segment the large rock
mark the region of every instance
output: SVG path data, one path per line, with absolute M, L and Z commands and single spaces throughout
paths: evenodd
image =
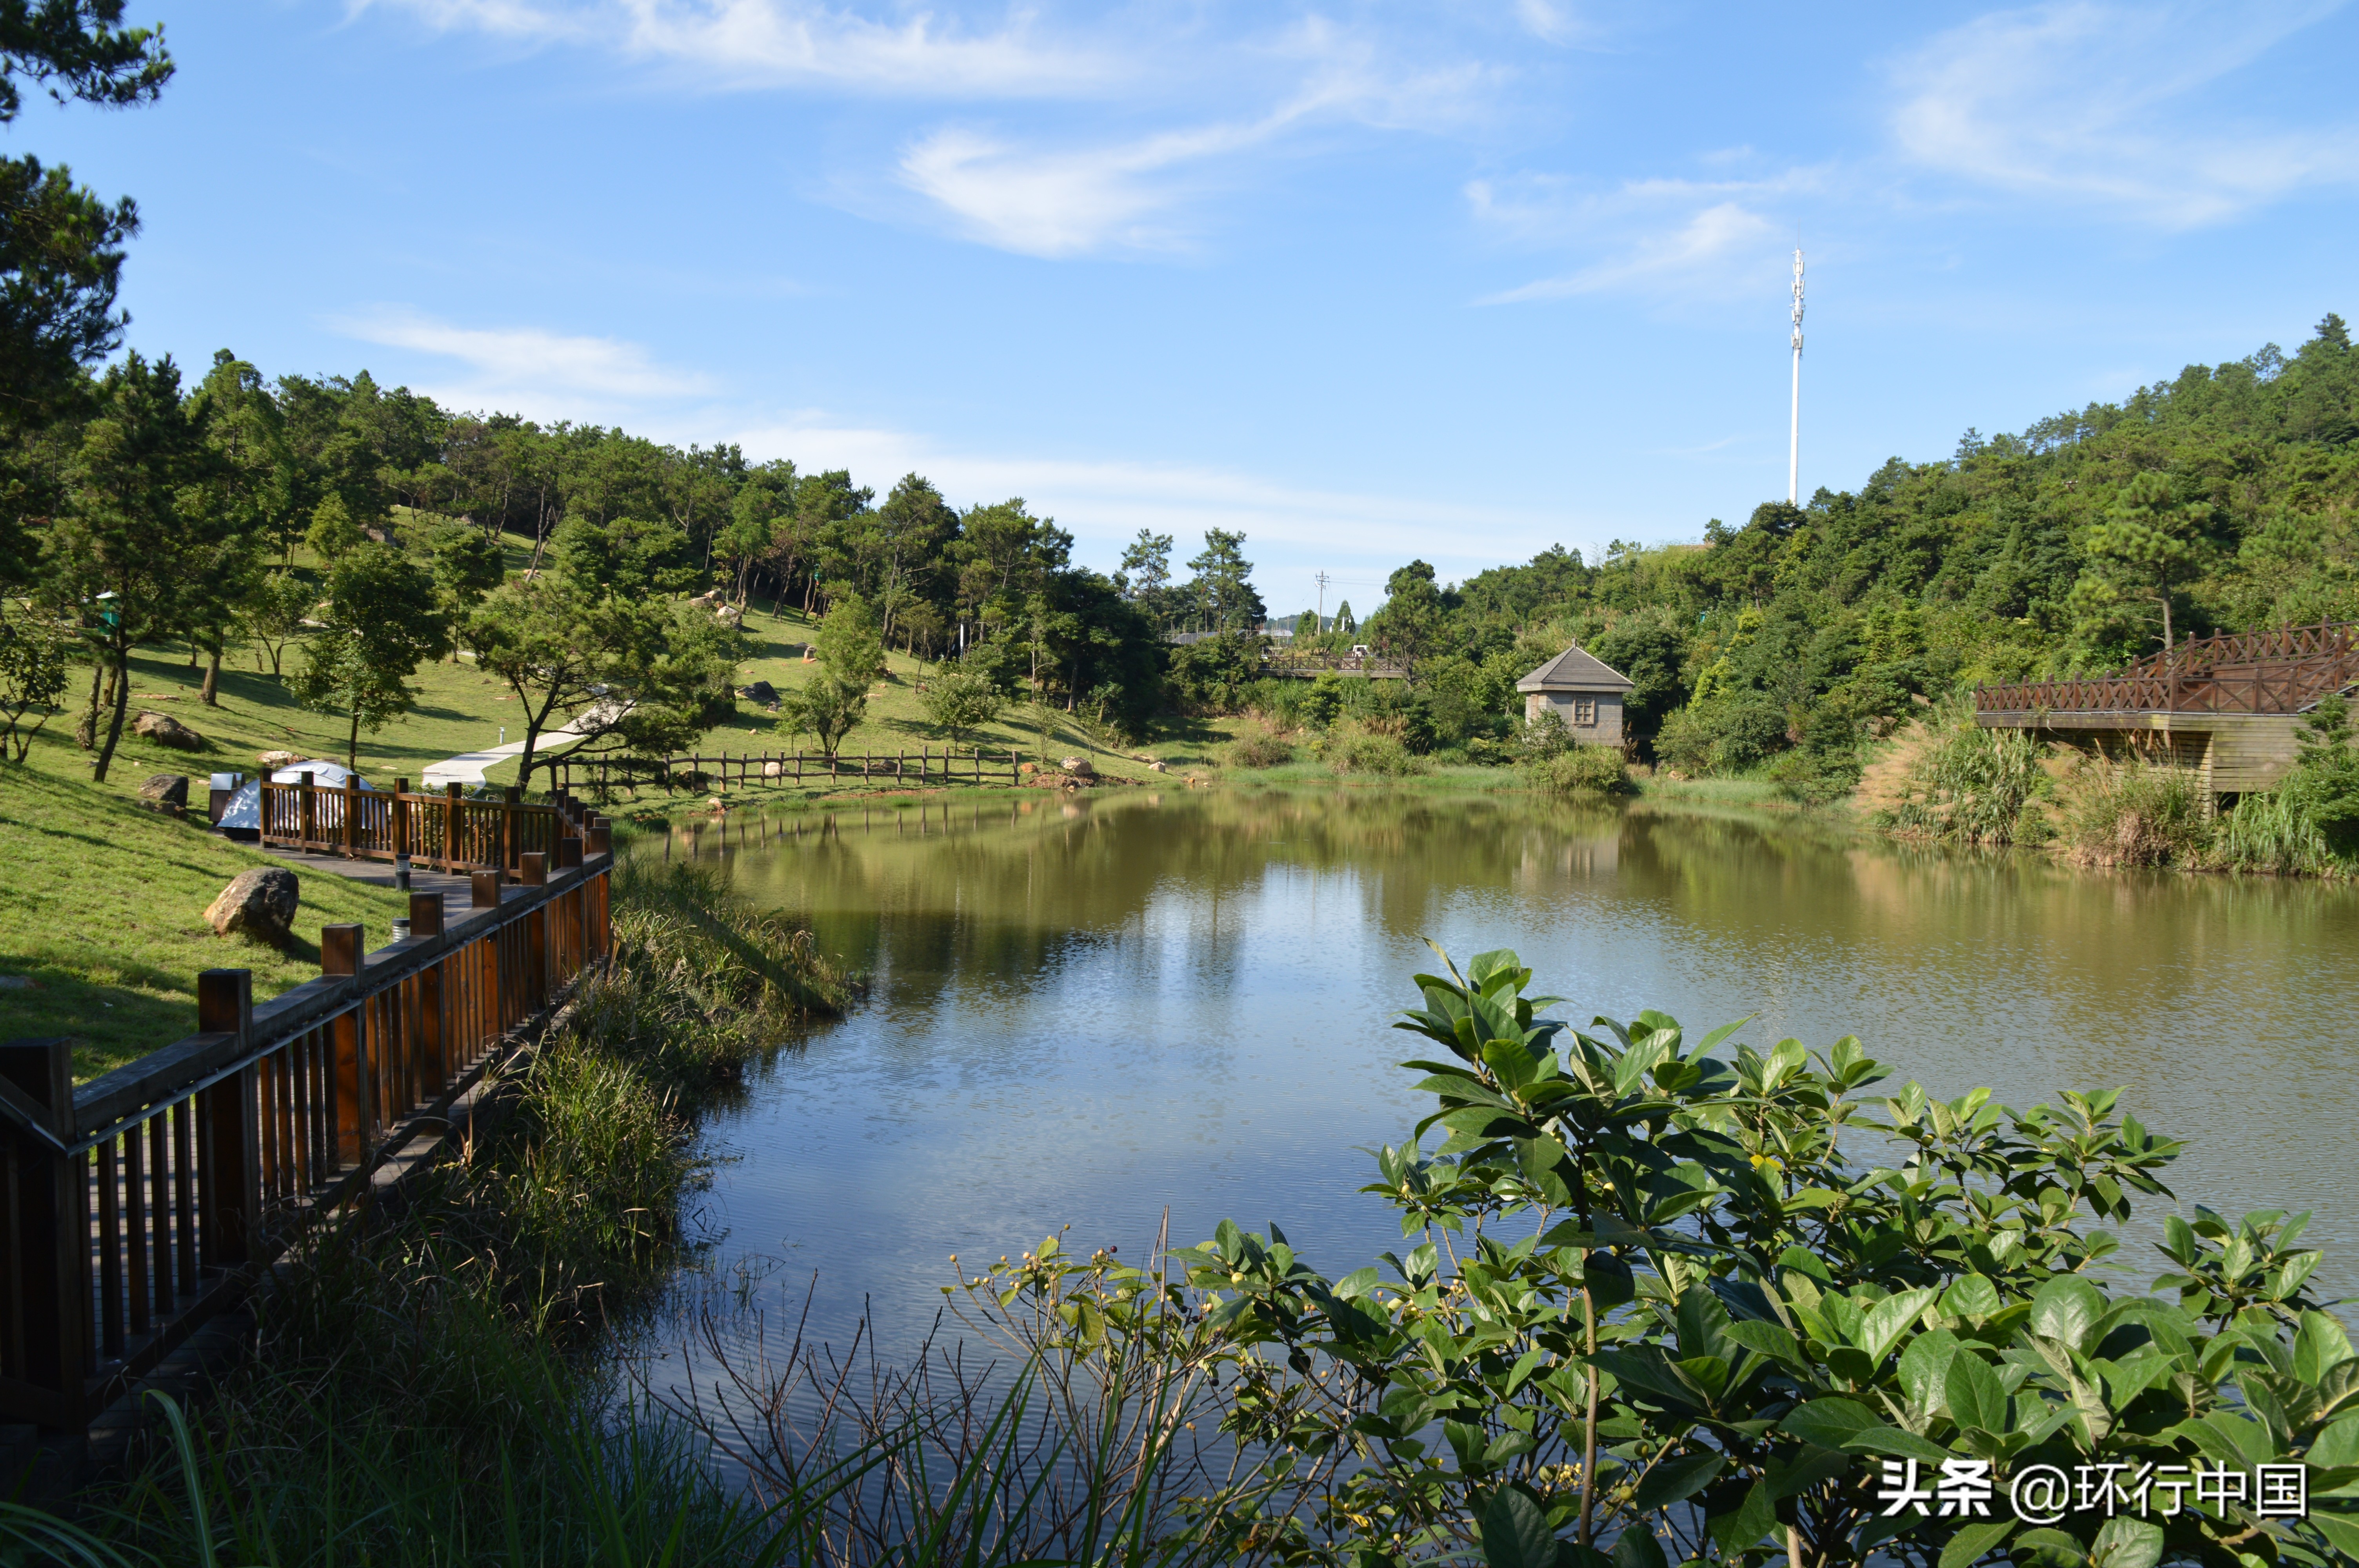
M 187 775 L 160 773 L 149 777 L 138 787 L 138 799 L 150 808 L 172 816 L 182 816 L 186 811 L 190 781 Z
M 1061 759 L 1060 765 L 1063 772 L 1075 777 L 1087 778 L 1094 776 L 1094 769 L 1089 759 L 1071 756 Z
M 741 698 L 766 706 L 775 706 L 779 700 L 776 688 L 767 680 L 759 680 L 739 689 L 737 695 Z
M 168 715 L 151 711 L 141 711 L 134 725 L 135 734 L 171 748 L 191 751 L 201 750 L 206 744 L 204 738 Z
M 258 753 L 257 761 L 261 767 L 268 771 L 275 771 L 290 766 L 302 760 L 300 753 L 286 751 L 272 751 Z
M 240 873 L 208 907 L 205 917 L 217 934 L 225 936 L 241 932 L 276 946 L 288 941 L 299 902 L 299 883 L 295 872 L 280 868 L 256 868 Z

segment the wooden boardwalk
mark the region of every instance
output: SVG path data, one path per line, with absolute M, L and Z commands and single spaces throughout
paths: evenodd
M 2326 697 L 2347 692 L 2359 683 L 2359 622 L 2326 622 L 2188 641 L 2116 673 L 2083 679 L 1992 684 L 1976 687 L 1974 700 L 1978 726 L 2034 730 L 2091 751 L 2141 747 L 2198 775 L 2213 797 L 2267 790 L 2281 781 L 2297 759 L 2300 717 Z

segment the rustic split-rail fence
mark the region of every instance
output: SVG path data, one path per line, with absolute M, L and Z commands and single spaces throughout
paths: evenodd
M 615 787 L 634 787 L 642 783 L 665 789 L 747 786 L 766 783 L 800 782 L 808 778 L 889 778 L 897 781 L 951 784 L 1021 783 L 1021 752 L 921 747 L 913 752 L 810 754 L 800 751 L 669 756 L 658 759 L 557 760 L 549 764 L 560 793 L 579 788 L 607 795 Z
M 565 796 L 544 806 L 291 785 L 266 785 L 266 836 L 274 841 L 381 859 L 403 852 L 472 875 L 472 909 L 447 923 L 441 893 L 412 893 L 408 937 L 366 953 L 359 925 L 326 925 L 321 936 L 321 978 L 257 1005 L 247 969 L 208 969 L 198 977 L 199 1033 L 78 1087 L 72 1084 L 71 1040 L 20 1040 L 0 1046 L 0 1418 L 77 1433 L 214 1316 L 234 1304 L 309 1227 L 364 1197 L 378 1167 L 445 1121 L 507 1044 L 546 1016 L 575 978 L 609 950 L 610 825 Z
M 2209 797 L 2266 790 L 2281 781 L 2297 758 L 2299 718 L 2326 697 L 2348 690 L 2359 680 L 2359 622 L 2325 622 L 2240 634 L 2188 639 L 2117 673 L 2084 679 L 2002 683 L 1978 687 L 1973 701 L 1980 727 L 2037 730 L 2084 747 L 2102 749 L 2135 741 L 2149 746 L 2172 764 L 2195 774 Z

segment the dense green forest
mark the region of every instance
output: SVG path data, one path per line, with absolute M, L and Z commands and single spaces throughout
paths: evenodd
M 1693 773 L 1771 769 L 1838 780 L 1857 769 L 1863 742 L 1886 731 L 1916 705 L 1977 680 L 2104 669 L 2158 650 L 2163 638 L 2359 616 L 2359 364 L 2342 318 L 2329 314 L 2294 356 L 2271 344 L 2241 362 L 2189 368 L 2124 400 L 2040 421 L 2019 436 L 1967 434 L 1946 461 L 1888 460 L 1855 491 L 1820 490 L 1804 507 L 1763 503 L 1740 528 L 1711 521 L 1701 545 L 1645 548 L 1616 544 L 1594 565 L 1562 548 L 1445 587 L 1421 561 L 1393 573 L 1387 600 L 1357 634 L 1381 650 L 1416 660 L 1438 744 L 1495 732 L 1515 676 L 1573 639 L 1636 681 L 1632 718 L 1644 752 Z

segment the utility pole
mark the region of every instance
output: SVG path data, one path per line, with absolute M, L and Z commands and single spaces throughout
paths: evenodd
M 1798 243 L 1793 259 L 1792 305 L 1791 313 L 1792 392 L 1789 438 L 1789 473 L 1788 505 L 1799 505 L 1799 373 L 1804 339 L 1802 330 L 1804 315 L 1804 256 Z
M 1321 570 L 1316 574 L 1315 580 L 1319 589 L 1319 603 L 1312 630 L 1314 634 L 1323 632 L 1323 593 L 1331 579 L 1325 571 Z

